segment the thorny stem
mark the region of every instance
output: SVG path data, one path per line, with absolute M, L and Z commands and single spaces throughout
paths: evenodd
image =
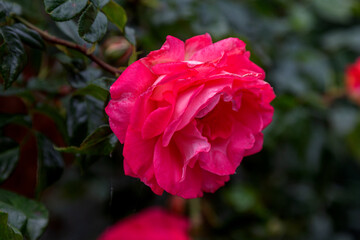
M 40 35 L 44 40 L 56 45 L 60 45 L 73 49 L 82 53 L 85 55 L 102 68 L 107 71 L 115 75 L 115 76 L 119 76 L 122 72 L 122 70 L 116 68 L 106 63 L 102 60 L 89 52 L 89 51 L 86 47 L 76 44 L 72 42 L 68 41 L 58 38 L 39 28 L 22 18 L 16 15 L 12 17 L 25 25 L 31 29 L 39 33 Z

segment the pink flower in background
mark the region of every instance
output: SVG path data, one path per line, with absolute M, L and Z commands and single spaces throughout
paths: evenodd
M 209 33 L 188 39 L 185 43 L 169 35 L 162 48 L 131 64 L 110 88 L 111 100 L 105 110 L 109 117 L 110 126 L 124 147 L 123 153 L 125 174 L 139 178 L 157 194 L 162 194 L 163 190 L 185 198 L 201 197 L 204 192 L 214 192 L 229 179 L 229 175 L 234 174 L 243 157 L 261 151 L 264 135 L 260 132 L 272 121 L 273 107 L 269 104 L 275 97 L 272 87 L 264 80 L 265 75 L 262 69 L 249 60 L 250 53 L 246 51 L 244 42 L 235 38 L 228 38 L 213 44 Z
M 189 223 L 185 218 L 167 213 L 166 211 L 159 208 L 151 208 L 124 219 L 107 229 L 97 240 L 190 240 L 188 233 L 189 227 Z
M 346 87 L 348 95 L 358 103 L 360 104 L 360 59 L 359 57 L 355 63 L 348 66 L 346 70 Z

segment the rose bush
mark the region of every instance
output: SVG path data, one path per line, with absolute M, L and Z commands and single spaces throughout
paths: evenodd
M 346 87 L 348 95 L 355 101 L 359 104 L 360 104 L 360 59 L 359 57 L 355 63 L 348 66 L 346 70 L 346 77 L 345 75 L 346 83 Z
M 139 178 L 157 194 L 162 194 L 163 190 L 185 198 L 193 198 L 202 196 L 204 192 L 214 192 L 229 179 L 229 175 L 234 174 L 243 157 L 261 151 L 264 135 L 260 132 L 272 121 L 273 107 L 269 104 L 275 97 L 272 87 L 264 80 L 265 75 L 262 69 L 249 60 L 250 53 L 246 51 L 244 42 L 235 38 L 228 38 L 213 44 L 209 33 L 188 39 L 185 43 L 169 35 L 162 48 L 131 64 L 110 88 L 111 99 L 106 109 L 109 119 L 110 126 L 124 147 L 123 151 L 125 174 Z
M 188 232 L 189 228 L 189 224 L 188 220 L 182 217 L 175 215 L 173 215 L 159 208 L 151 208 L 139 213 L 138 213 L 123 220 L 119 222 L 113 226 L 107 229 L 97 240 L 170 240 L 189 240 L 190 238 Z

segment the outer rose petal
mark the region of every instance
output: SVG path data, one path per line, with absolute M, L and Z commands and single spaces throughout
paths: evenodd
M 243 74 L 251 75 L 259 79 L 263 80 L 265 77 L 265 73 L 263 69 L 262 69 L 254 63 L 250 61 L 249 56 L 250 58 L 250 54 L 242 54 L 244 55 L 237 54 L 233 54 L 235 55 L 228 56 L 228 60 L 227 64 L 224 68 L 225 71 L 236 74 L 245 75 Z M 242 67 L 240 68 L 237 66 L 241 65 Z
M 130 117 L 132 108 L 134 104 L 134 101 L 127 98 L 124 98 L 120 100 L 111 100 L 105 109 L 105 111 L 109 117 L 109 123 L 111 128 L 121 143 L 124 143 L 127 129 L 130 121 Z
M 188 220 L 179 216 L 174 215 L 170 214 L 163 210 L 159 208 L 154 207 L 141 212 L 126 218 L 122 220 L 113 226 L 107 229 L 99 238 L 99 240 L 122 240 L 120 239 L 129 240 L 166 240 L 170 239 L 175 240 L 189 240 L 188 232 L 189 228 L 189 224 Z
M 155 75 L 139 60 L 132 64 L 128 67 L 126 69 L 115 82 L 110 88 L 111 99 L 116 99 L 121 98 L 125 96 L 127 97 L 131 96 L 132 97 L 136 97 L 150 87 L 156 79 L 156 75 Z
M 135 177 L 138 177 L 147 185 L 157 194 L 162 194 L 163 190 L 159 186 L 155 178 L 154 173 L 153 161 L 152 158 L 156 141 L 155 139 L 143 140 L 140 132 L 133 129 L 129 127 L 125 141 L 123 152 L 124 158 L 124 166 L 125 174 Z
M 163 45 L 160 50 L 158 50 L 150 52 L 148 56 L 141 60 L 149 66 L 153 66 L 157 64 L 171 62 L 183 61 L 184 59 L 184 53 L 185 51 L 184 46 L 184 42 L 176 38 L 171 36 L 167 36 L 166 41 Z
M 229 181 L 230 179 L 231 178 L 227 175 L 223 176 L 218 176 L 220 175 L 213 174 L 204 170 L 202 172 L 203 183 L 202 184 L 202 189 L 204 192 L 208 192 L 213 193 L 221 187 L 224 186 L 225 182 Z
M 224 52 L 228 54 L 229 55 L 239 54 L 243 54 L 245 51 L 245 43 L 242 41 L 236 38 L 228 38 L 223 40 L 222 40 L 206 47 L 194 53 L 190 60 L 204 62 L 209 62 L 217 59 L 221 57 L 224 53 Z
M 255 141 L 254 146 L 250 149 L 246 149 L 245 152 L 244 156 L 248 156 L 259 152 L 262 148 L 263 144 L 263 135 L 261 132 L 257 134 L 253 137 L 255 137 Z
M 205 33 L 205 34 L 193 37 L 185 41 L 185 60 L 190 59 L 193 55 L 196 52 L 202 49 L 207 46 L 211 45 L 212 44 L 212 40 L 210 35 L 207 33 Z

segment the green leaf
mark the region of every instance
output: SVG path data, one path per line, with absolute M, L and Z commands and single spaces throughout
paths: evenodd
M 115 136 L 108 125 L 103 125 L 98 128 L 88 136 L 84 140 L 79 147 L 73 146 L 60 148 L 56 147 L 55 149 L 61 152 L 71 153 L 76 154 L 99 155 L 106 155 L 110 154 L 113 150 L 117 142 L 117 140 Z
M 134 29 L 129 27 L 125 27 L 125 37 L 131 44 L 135 46 L 136 44 L 135 30 Z
M 132 53 L 128 61 L 128 65 L 130 65 L 136 61 L 138 57 L 138 53 L 136 51 L 136 46 L 133 45 Z
M 24 43 L 28 44 L 31 47 L 40 49 L 44 49 L 45 47 L 43 40 L 39 34 L 35 31 L 26 27 L 24 24 L 20 23 L 15 23 L 17 24 L 12 25 L 13 29 Z
M 108 24 L 106 16 L 95 7 L 94 4 L 90 3 L 88 7 L 86 9 L 82 14 L 79 20 L 79 25 L 78 32 L 81 37 L 88 42 L 93 43 L 97 42 L 102 39 L 102 38 L 105 34 L 107 29 L 107 24 Z
M 53 146 L 52 142 L 42 135 L 37 133 L 38 155 L 38 166 L 37 193 L 39 193 L 47 187 L 57 181 L 61 176 L 63 172 L 64 167 L 64 163 L 60 153 L 56 151 Z
M 68 137 L 69 139 L 67 132 L 66 121 L 65 116 L 62 115 L 59 111 L 59 109 L 52 107 L 49 105 L 42 105 L 37 108 L 37 109 L 32 111 L 32 114 L 36 114 L 35 113 L 43 115 L 49 118 L 56 124 L 57 130 L 61 133 L 62 137 L 65 142 L 68 142 Z
M 46 11 L 54 20 L 59 21 L 64 21 L 69 20 L 76 16 L 78 14 L 83 11 L 83 10 L 86 6 L 87 2 L 87 0 L 44 0 L 45 8 Z
M 25 125 L 31 127 L 31 121 L 27 116 L 19 114 L 14 114 L 16 115 L 10 114 L 4 114 L 0 113 L 0 128 L 1 128 L 6 125 L 10 123 L 17 123 L 21 125 Z M 1 150 L 1 146 L 0 148 Z
M 81 95 L 85 96 L 86 95 L 90 95 L 102 101 L 106 101 L 109 94 L 109 91 L 106 89 L 95 84 L 90 84 L 85 87 L 80 89 L 78 89 L 75 93 L 74 91 L 74 95 Z
M 328 50 L 330 50 L 334 52 L 338 51 L 343 48 L 345 48 L 349 49 L 358 53 L 360 52 L 360 45 L 358 44 L 360 41 L 360 28 L 359 26 L 355 26 L 350 28 L 330 31 L 329 33 L 323 35 L 322 40 L 324 47 Z
M 48 212 L 46 208 L 40 203 L 33 200 L 28 199 L 11 192 L 0 189 L 0 211 L 8 214 L 8 222 L 17 229 L 21 229 L 23 235 L 32 240 L 40 239 L 39 238 L 44 231 L 48 223 Z
M 8 138 L 0 138 L 0 183 L 7 179 L 13 171 L 15 168 L 18 161 L 19 153 L 19 147 L 16 142 L 15 142 Z
M 22 240 L 23 238 L 23 237 L 20 231 L 14 227 L 9 224 L 8 223 L 8 214 L 5 212 L 1 212 L 0 210 L 0 239 L 7 240 Z
M 110 0 L 91 0 L 91 1 L 96 7 L 101 9 L 101 8 L 107 4 Z
M 15 3 L 11 3 L 2 1 L 0 1 L 0 23 L 5 22 L 7 21 L 7 17 L 12 13 L 19 15 L 21 15 L 22 11 L 21 6 Z
M 74 41 L 78 44 L 87 47 L 85 48 L 90 48 L 91 46 L 92 45 L 88 43 L 82 39 L 79 35 L 78 30 L 77 32 L 78 26 L 73 20 L 69 20 L 69 21 L 60 22 L 56 22 L 56 24 L 64 34 Z
M 121 31 L 123 31 L 126 23 L 127 22 L 127 18 L 125 10 L 118 4 L 112 0 L 110 0 L 102 9 L 102 10 L 110 21 L 116 25 Z
M 356 1 L 352 0 L 315 0 L 311 2 L 322 16 L 328 20 L 330 21 L 343 23 L 346 22 L 351 19 L 352 13 L 352 8 L 353 6 Z
M 23 46 L 19 37 L 16 33 L 12 28 L 8 26 L 0 27 L 0 33 L 3 37 L 4 41 L 3 45 L 1 45 L 0 50 L 0 56 L 1 61 L 0 70 L 2 76 L 4 80 L 4 88 L 6 89 L 10 87 L 12 83 L 16 80 L 21 72 L 25 66 L 26 62 L 26 54 Z
M 70 143 L 77 146 L 81 144 L 81 143 L 87 136 L 101 125 L 106 123 L 104 117 L 104 102 L 97 99 L 91 96 L 82 96 L 76 95 L 71 98 L 68 104 L 67 109 L 67 121 L 68 131 L 70 138 Z
M 347 141 L 350 149 L 354 157 L 360 162 L 360 150 L 359 146 L 360 136 L 360 121 L 358 120 L 356 127 L 351 131 L 347 137 Z
M 238 184 L 235 185 L 227 189 L 223 195 L 226 202 L 227 202 L 231 205 L 234 210 L 240 213 L 249 212 L 253 212 L 260 216 L 264 216 L 267 214 L 267 210 L 263 206 L 256 191 L 252 188 L 250 186 L 246 186 Z

